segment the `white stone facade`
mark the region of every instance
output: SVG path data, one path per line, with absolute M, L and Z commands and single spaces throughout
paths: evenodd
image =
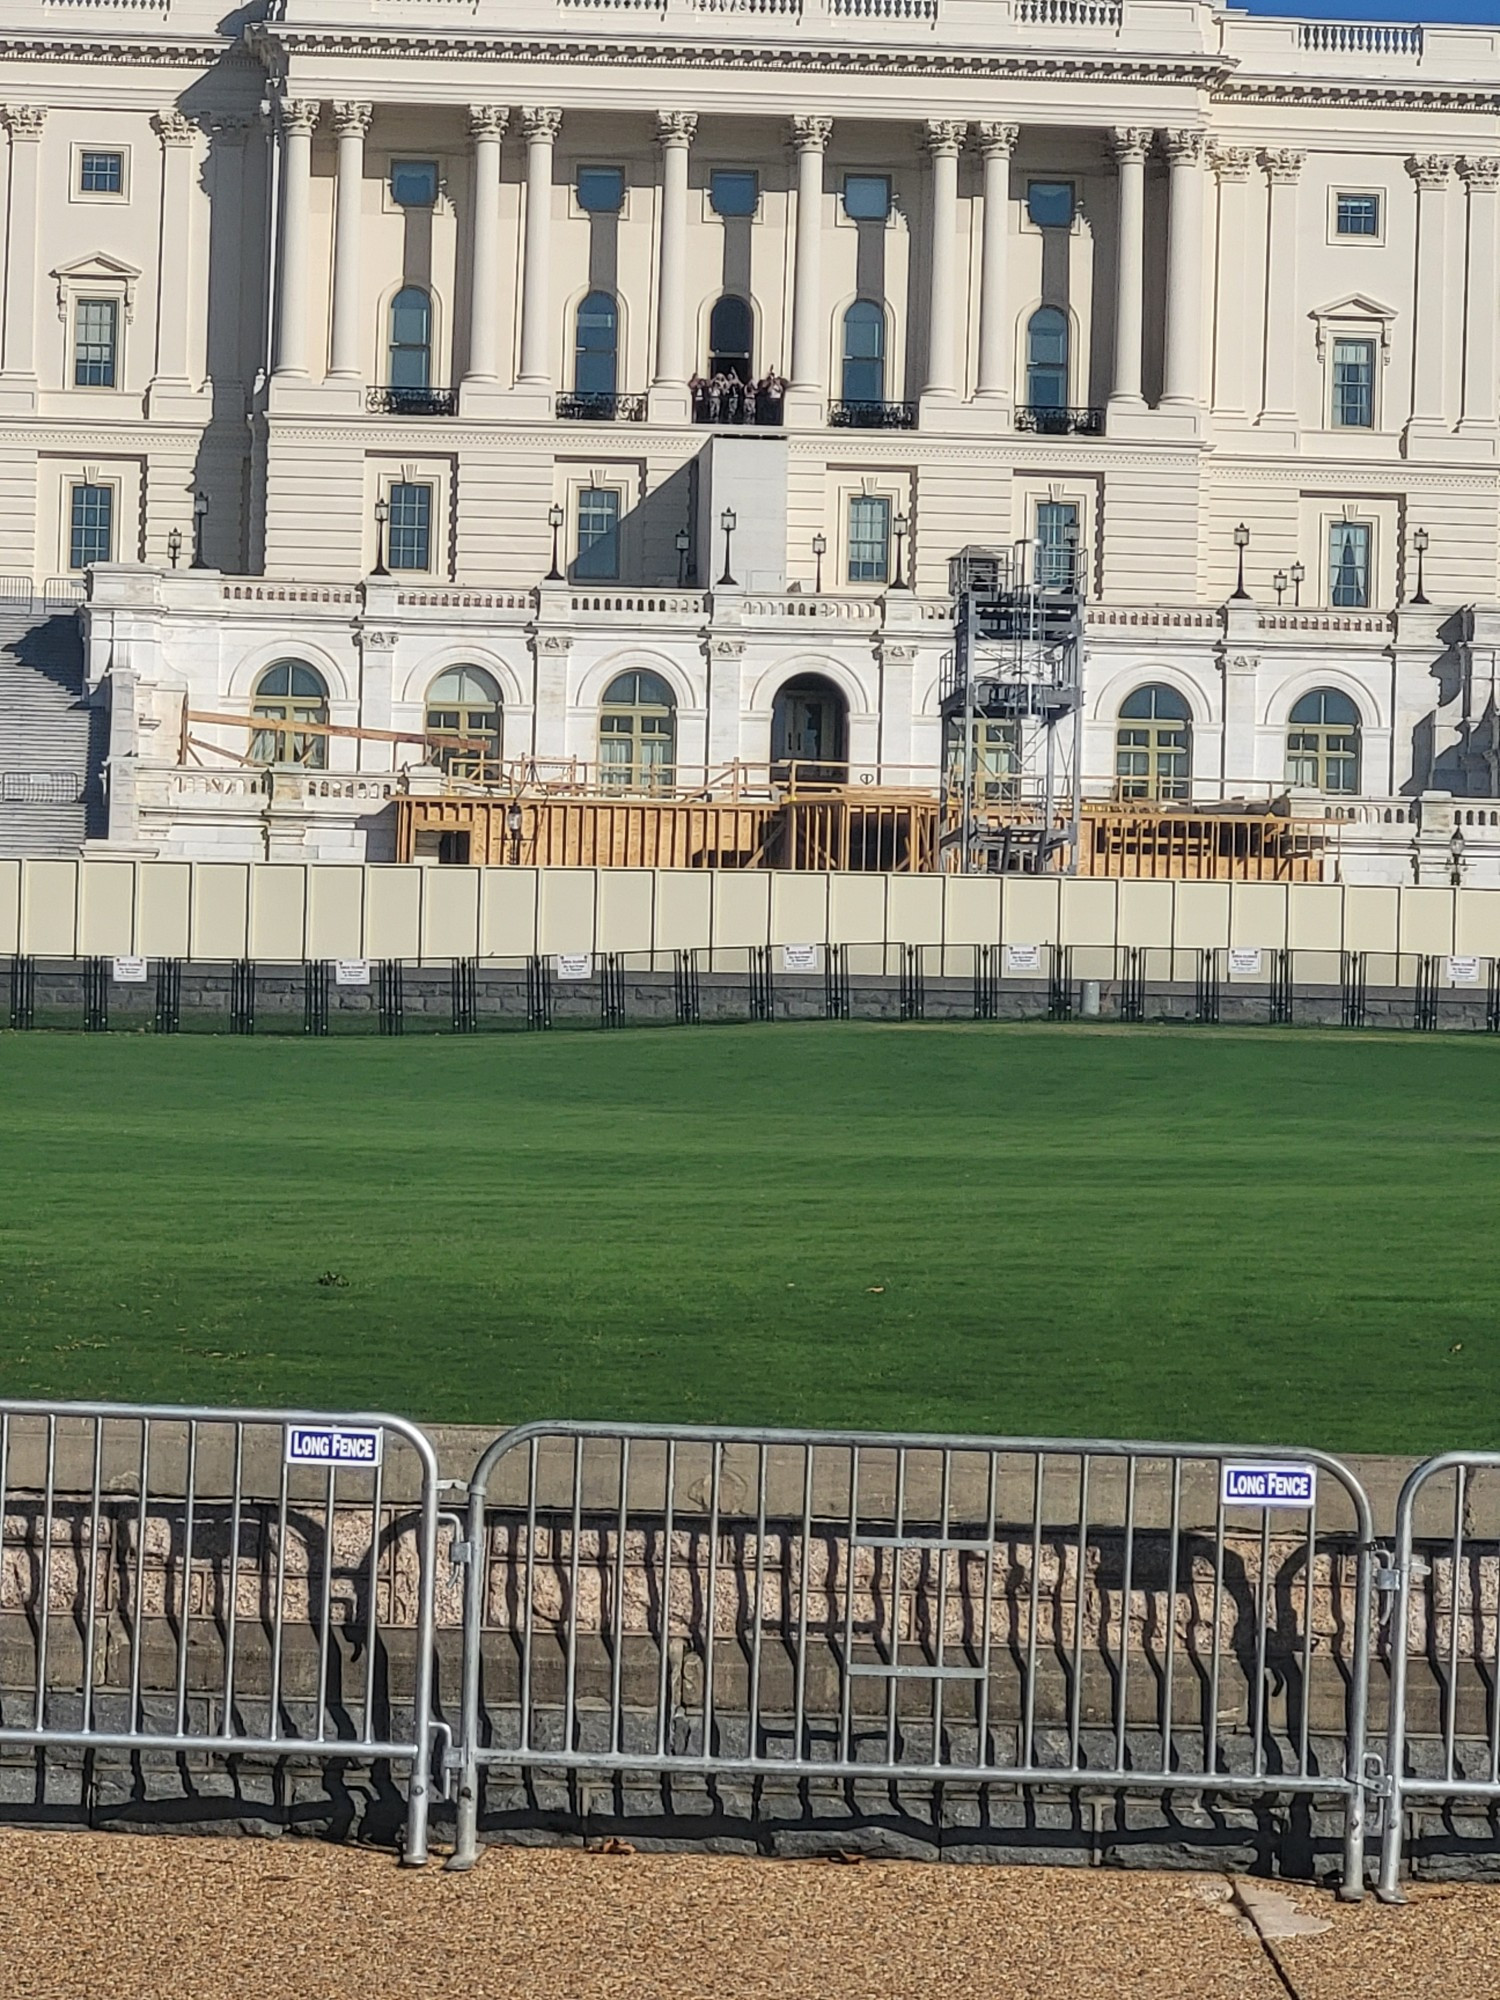
M 1361 798 L 1496 794 L 1495 650 L 1500 638 L 1500 28 L 1390 28 L 1249 17 L 1180 0 L 278 0 L 231 33 L 205 1 L 15 0 L 0 49 L 5 273 L 0 362 L 0 573 L 54 590 L 88 576 L 88 685 L 110 706 L 110 840 L 164 852 L 378 854 L 384 798 L 423 747 L 374 734 L 328 738 L 325 772 L 245 778 L 246 730 L 184 717 L 249 713 L 266 668 L 295 659 L 323 682 L 328 722 L 419 739 L 437 676 L 475 667 L 500 694 L 504 756 L 596 767 L 604 693 L 621 674 L 650 673 L 670 691 L 673 766 L 697 777 L 787 754 L 780 689 L 815 676 L 834 704 L 823 754 L 893 783 L 938 770 L 937 676 L 952 636 L 946 565 L 959 546 L 1077 539 L 1087 575 L 1085 782 L 1107 793 L 1120 776 L 1120 706 L 1149 685 L 1176 697 L 1188 775 L 1169 796 L 1268 798 L 1288 788 L 1295 704 L 1325 690 L 1352 705 Z M 714 355 L 763 387 L 754 425 L 704 422 Z

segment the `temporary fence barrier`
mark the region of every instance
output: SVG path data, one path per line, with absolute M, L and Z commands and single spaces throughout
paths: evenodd
M 500 1436 L 477 1462 L 468 1496 L 456 1868 L 475 1862 L 487 1770 L 967 1782 L 1048 1789 L 1326 1798 L 1343 1817 L 1342 1893 L 1361 1893 L 1373 1538 L 1369 1504 L 1357 1478 L 1327 1455 L 1217 1446 L 562 1423 L 525 1426 Z
M 433 1739 L 433 1658 L 438 1486 L 434 1448 L 419 1429 L 393 1416 L 11 1400 L 0 1404 L 0 1746 L 387 1761 L 410 1771 L 404 1856 L 413 1865 L 426 1859 Z

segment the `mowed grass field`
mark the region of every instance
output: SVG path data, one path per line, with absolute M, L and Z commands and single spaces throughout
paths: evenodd
M 0 1394 L 388 1408 L 424 1419 L 503 1423 L 543 1415 L 1303 1442 L 1356 1451 L 1500 1446 L 1499 1048 L 1488 1039 L 1270 1031 L 823 1025 L 381 1041 L 0 1036 Z

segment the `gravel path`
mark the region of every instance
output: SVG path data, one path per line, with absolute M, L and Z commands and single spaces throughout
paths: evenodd
M 952 1994 L 968 2000 L 1133 2000 L 1362 2000 L 1376 1990 L 1387 2000 L 1490 2000 L 1500 1986 L 1500 1890 L 1425 1890 L 1407 1910 L 1340 1909 L 1326 1895 L 1294 1886 L 1283 1905 L 1330 1928 L 1264 1945 L 1244 1924 L 1228 1883 L 1217 1877 L 878 1863 L 839 1864 L 522 1849 L 493 1850 L 470 1877 L 398 1870 L 387 1854 L 300 1842 L 0 1832 L 0 1993 L 7 2000 L 320 2000 L 415 1993 L 534 2000 L 792 2000 L 907 2000 Z

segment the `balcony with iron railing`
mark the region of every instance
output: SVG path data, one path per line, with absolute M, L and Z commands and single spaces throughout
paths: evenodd
M 458 404 L 457 391 L 448 388 L 377 385 L 367 391 L 366 406 L 371 413 L 409 417 L 450 417 L 456 415 Z
M 909 402 L 894 402 L 854 399 L 841 399 L 830 402 L 827 421 L 830 428 L 869 430 L 907 430 L 917 428 L 917 406 Z
M 641 394 L 590 392 L 571 392 L 559 395 L 555 402 L 555 414 L 560 421 L 602 423 L 638 423 L 646 420 L 647 398 Z
M 1103 436 L 1105 429 L 1105 410 L 1101 407 L 1065 407 L 1031 404 L 1021 404 L 1016 407 L 1014 415 L 1015 431 L 1046 436 Z

